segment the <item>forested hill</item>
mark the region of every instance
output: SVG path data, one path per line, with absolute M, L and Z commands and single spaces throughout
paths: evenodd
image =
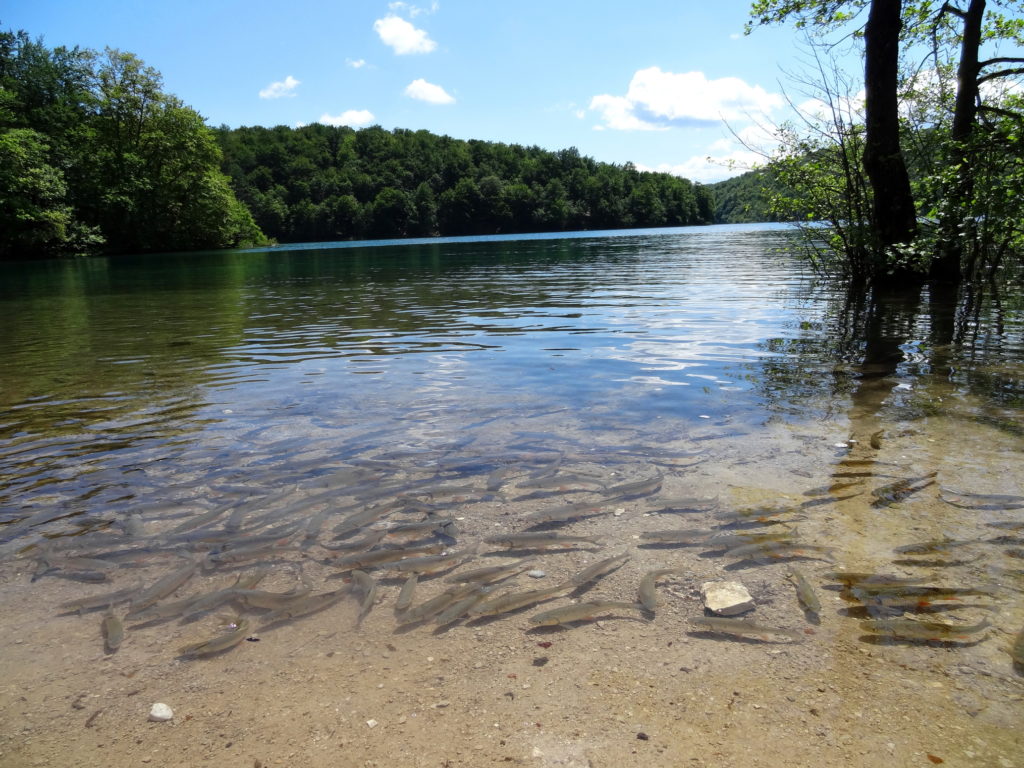
M 779 184 L 766 170 L 756 170 L 707 186 L 715 202 L 714 214 L 716 223 L 737 223 L 778 221 L 783 220 L 771 211 L 768 190 L 777 189 Z
M 572 149 L 558 151 L 475 140 L 459 140 L 421 130 L 333 127 L 314 123 L 300 128 L 272 127 L 221 128 L 216 131 L 224 159 L 222 169 L 230 176 L 235 193 L 249 208 L 265 234 L 282 242 L 304 242 L 359 238 L 481 234 L 706 224 L 714 221 L 713 202 L 707 188 L 670 174 L 639 172 L 630 163 L 623 166 L 597 162 Z

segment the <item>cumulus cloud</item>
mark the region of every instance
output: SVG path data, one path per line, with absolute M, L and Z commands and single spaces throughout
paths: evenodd
M 302 82 L 289 75 L 283 81 L 274 82 L 258 92 L 261 99 L 275 99 L 285 97 L 295 97 L 294 89 Z
M 657 66 L 636 71 L 624 97 L 605 94 L 592 97 L 590 109 L 599 113 L 604 122 L 604 127 L 616 130 L 650 130 L 678 125 L 695 126 L 717 124 L 723 119 L 732 121 L 767 115 L 785 104 L 783 97 L 734 77 L 727 77 L 710 80 L 701 72 L 675 73 L 663 71 Z
M 325 125 L 338 126 L 348 126 L 354 128 L 364 127 L 371 124 L 374 120 L 374 116 L 369 110 L 347 110 L 336 116 L 325 113 L 319 118 L 318 122 Z
M 417 28 L 409 22 L 393 14 L 388 15 L 374 22 L 374 28 L 383 43 L 392 48 L 396 54 L 401 55 L 423 53 L 429 53 L 437 47 L 437 43 L 429 38 L 425 31 Z
M 367 63 L 364 59 L 355 59 L 357 60 L 346 59 L 346 65 L 350 67 L 355 69 L 359 69 L 365 67 Z
M 411 98 L 434 104 L 450 104 L 455 102 L 454 98 L 444 90 L 444 88 L 438 85 L 430 83 L 421 78 L 415 80 L 406 87 L 405 94 Z

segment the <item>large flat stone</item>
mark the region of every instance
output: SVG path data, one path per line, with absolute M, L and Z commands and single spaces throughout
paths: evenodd
M 704 583 L 701 587 L 701 596 L 706 608 L 717 615 L 727 616 L 740 614 L 755 609 L 755 602 L 745 586 L 738 582 L 718 581 Z

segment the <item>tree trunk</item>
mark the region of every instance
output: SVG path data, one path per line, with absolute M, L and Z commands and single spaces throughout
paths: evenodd
M 865 30 L 865 123 L 866 131 L 863 161 L 872 191 L 873 218 L 879 251 L 896 244 L 911 242 L 916 233 L 916 215 L 908 174 L 900 146 L 898 103 L 898 81 L 899 37 L 902 26 L 901 15 L 901 0 L 872 0 Z
M 936 252 L 930 267 L 930 275 L 933 279 L 949 282 L 958 282 L 962 276 L 962 263 L 966 241 L 971 238 L 972 232 L 963 230 L 964 226 L 972 229 L 970 203 L 974 190 L 968 155 L 968 146 L 977 117 L 979 92 L 978 79 L 980 71 L 979 54 L 986 0 L 971 0 L 966 11 L 960 11 L 945 4 L 943 11 L 953 13 L 963 21 L 963 30 L 958 68 L 958 81 L 947 161 L 954 174 L 945 191 L 945 207 L 939 223 L 939 239 Z

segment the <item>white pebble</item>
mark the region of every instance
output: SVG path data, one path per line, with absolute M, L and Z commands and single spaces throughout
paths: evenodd
M 366 723 L 369 728 L 373 728 L 377 726 L 379 722 L 374 719 L 371 719 L 366 721 Z
M 547 574 L 542 570 L 531 570 L 526 573 L 529 577 L 537 579 L 544 578 Z
M 165 722 L 173 719 L 173 711 L 169 706 L 163 703 L 156 703 L 153 704 L 149 713 L 149 720 L 155 722 Z

